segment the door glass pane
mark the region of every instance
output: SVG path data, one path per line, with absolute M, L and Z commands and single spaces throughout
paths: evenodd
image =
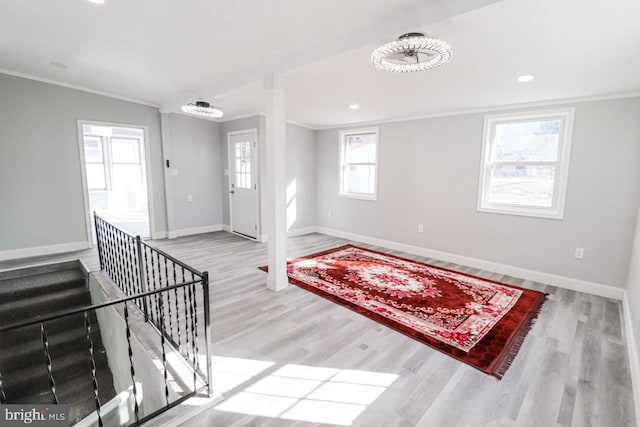
M 345 153 L 345 157 L 344 159 L 345 163 L 375 163 L 376 159 L 376 136 L 375 132 L 370 134 L 363 134 L 346 136 Z
M 560 119 L 538 121 L 506 123 L 496 125 L 495 130 L 495 137 L 492 152 L 492 161 L 556 161 L 558 157 L 558 149 L 561 123 Z
M 84 143 L 85 161 L 88 163 L 103 163 L 102 146 L 102 141 L 100 137 L 90 136 L 84 135 Z
M 234 150 L 235 184 L 235 188 L 248 189 L 252 187 L 251 170 L 251 141 L 246 141 L 244 142 L 239 142 L 235 143 Z
M 343 175 L 343 191 L 346 193 L 366 193 L 373 194 L 374 192 L 375 176 L 375 165 L 345 165 Z
M 114 190 L 129 189 L 142 189 L 142 180 L 141 167 L 138 165 L 130 165 L 114 164 L 112 170 L 112 185 Z
M 493 166 L 491 172 L 491 179 L 489 191 L 489 203 L 508 204 L 539 207 L 552 207 L 555 171 L 555 166 Z
M 140 156 L 139 143 L 137 139 L 121 138 L 111 138 L 112 160 L 115 163 L 140 163 Z
M 106 190 L 106 185 L 104 165 L 100 163 L 86 163 L 87 182 L 88 190 Z

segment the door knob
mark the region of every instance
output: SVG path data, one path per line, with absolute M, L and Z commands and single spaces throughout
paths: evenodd
M 232 190 L 228 192 L 231 194 L 235 194 L 235 190 Z

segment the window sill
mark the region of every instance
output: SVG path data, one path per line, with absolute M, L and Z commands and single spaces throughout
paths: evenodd
M 563 220 L 565 214 L 560 210 L 546 210 L 534 208 L 522 207 L 492 206 L 480 206 L 476 209 L 479 212 L 521 216 L 525 216 L 529 217 L 559 220 Z
M 338 194 L 338 196 L 342 198 L 353 199 L 371 201 L 376 201 L 377 199 L 377 195 L 353 194 L 345 193 Z

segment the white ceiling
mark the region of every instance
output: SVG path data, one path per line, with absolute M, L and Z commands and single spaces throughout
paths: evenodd
M 636 91 L 640 90 L 640 2 L 636 0 L 329 0 L 216 1 L 192 0 L 105 0 L 105 5 L 96 5 L 84 0 L 0 0 L 0 69 L 95 90 L 160 106 L 165 111 L 178 111 L 181 104 L 202 97 L 225 109 L 225 119 L 263 112 L 262 76 L 275 72 L 283 75 L 288 119 L 314 127 L 323 127 L 540 101 Z M 375 70 L 368 61 L 373 48 L 410 30 L 422 30 L 451 43 L 455 52 L 451 64 L 419 74 L 393 74 Z M 515 81 L 520 74 L 533 74 L 536 80 L 525 84 Z M 356 111 L 346 108 L 352 102 L 362 106 Z M 53 61 L 67 65 L 66 69 L 50 65 Z

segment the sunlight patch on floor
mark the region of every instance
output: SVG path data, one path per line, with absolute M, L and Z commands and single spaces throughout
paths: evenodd
M 243 359 L 214 357 L 214 389 L 230 391 L 245 382 L 249 384 L 214 407 L 215 410 L 249 415 L 301 421 L 334 424 L 348 426 L 396 380 L 399 375 L 357 370 L 348 370 L 292 364 L 288 364 L 253 382 L 249 381 L 268 368 L 272 368 L 275 363 Z

